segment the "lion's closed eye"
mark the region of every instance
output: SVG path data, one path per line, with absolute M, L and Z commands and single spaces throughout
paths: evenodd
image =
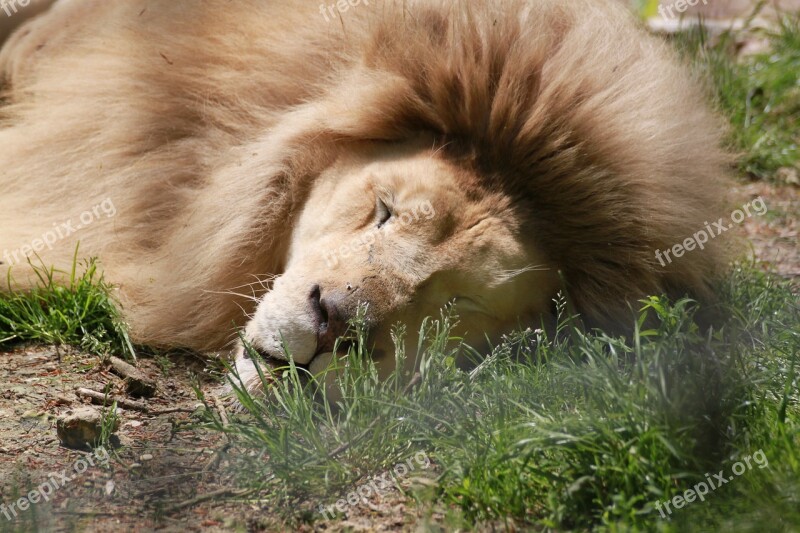
M 377 223 L 377 227 L 380 228 L 390 221 L 393 216 L 392 210 L 389 207 L 383 200 L 379 195 L 376 199 L 376 206 L 375 210 Z

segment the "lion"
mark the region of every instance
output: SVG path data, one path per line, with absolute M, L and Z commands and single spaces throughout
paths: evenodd
M 456 335 L 481 350 L 512 330 L 553 320 L 555 295 L 562 291 L 587 323 L 608 329 L 627 324 L 638 299 L 657 293 L 712 301 L 714 284 L 724 271 L 726 253 L 721 239 L 663 265 L 654 254 L 679 243 L 722 213 L 729 156 L 720 146 L 725 127 L 707 105 L 704 90 L 667 44 L 647 34 L 626 7 L 613 0 L 363 0 L 343 8 L 298 1 L 214 0 L 150 1 L 58 0 L 48 11 L 24 23 L 0 49 L 4 104 L 0 109 L 0 247 L 15 290 L 35 283 L 27 258 L 68 269 L 79 242 L 81 256 L 99 257 L 107 279 L 115 285 L 134 341 L 140 345 L 235 353 L 237 370 L 252 384 L 254 367 L 236 332 L 268 361 L 293 361 L 315 372 L 332 360 L 335 341 L 362 308 L 373 355 L 382 375 L 393 371 L 392 325 L 405 322 L 413 332 L 423 319 L 450 304 L 459 318 Z

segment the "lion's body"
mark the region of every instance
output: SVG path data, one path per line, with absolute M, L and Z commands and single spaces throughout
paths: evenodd
M 255 282 L 254 276 L 281 272 L 293 194 L 302 195 L 301 183 L 289 183 L 280 178 L 292 135 L 309 134 L 284 115 L 308 97 L 327 72 L 320 52 L 303 45 L 313 38 L 311 30 L 292 39 L 280 35 L 280 28 L 303 27 L 299 9 L 294 23 L 271 23 L 269 14 L 256 17 L 259 2 L 218 3 L 215 9 L 206 2 L 161 3 L 140 14 L 149 2 L 86 1 L 77 27 L 42 31 L 43 49 L 14 63 L 14 42 L 5 50 L 3 67 L 12 69 L 11 105 L 1 110 L 4 129 L 0 130 L 0 229 L 0 250 L 16 250 L 109 197 L 118 211 L 116 217 L 96 222 L 40 254 L 45 263 L 68 268 L 78 239 L 82 256 L 99 256 L 108 279 L 120 286 L 128 315 L 141 342 L 211 348 L 230 338 L 231 322 L 243 320 L 240 309 L 228 292 Z M 26 277 L 15 268 L 15 279 L 22 283 Z M 268 67 L 253 69 L 253 60 Z
M 217 350 L 229 340 L 233 321 L 241 325 L 254 303 L 229 293 L 284 270 L 293 224 L 320 172 L 358 142 L 403 140 L 424 131 L 460 145 L 496 188 L 531 199 L 525 222 L 564 275 L 578 309 L 601 320 L 606 305 L 618 310 L 624 301 L 659 292 L 705 293 L 721 258 L 716 244 L 662 268 L 653 253 L 681 242 L 715 215 L 726 157 L 718 148 L 718 124 L 705 110 L 700 92 L 662 44 L 644 35 L 620 6 L 587 0 L 539 1 L 524 9 L 520 2 L 422 2 L 423 8 L 374 1 L 353 7 L 330 22 L 310 2 L 94 0 L 60 0 L 52 10 L 13 36 L 0 53 L 0 69 L 7 81 L 7 101 L 0 113 L 0 252 L 18 250 L 108 198 L 114 202 L 116 216 L 96 220 L 39 254 L 45 263 L 68 268 L 79 240 L 81 256 L 98 256 L 109 281 L 119 286 L 136 342 Z M 17 284 L 24 287 L 30 274 L 19 264 L 12 271 Z

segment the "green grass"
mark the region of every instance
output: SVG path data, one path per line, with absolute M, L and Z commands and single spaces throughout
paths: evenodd
M 6 291 L 0 290 L 0 349 L 6 349 L 22 343 L 32 342 L 50 345 L 72 345 L 96 354 L 114 353 L 134 357 L 134 351 L 117 307 L 111 295 L 111 288 L 99 273 L 96 261 L 90 260 L 80 264 L 75 260 L 66 284 L 56 282 L 56 271 L 42 267 L 34 267 L 39 283 L 38 287 L 28 293 L 12 290 L 12 281 L 8 273 Z
M 762 32 L 772 45 L 769 52 L 739 59 L 735 58 L 735 33 L 728 32 L 712 44 L 702 27 L 676 36 L 677 46 L 694 66 L 702 78 L 710 82 L 712 97 L 720 111 L 729 118 L 732 126 L 729 137 L 730 146 L 740 153 L 739 166 L 742 172 L 756 179 L 773 179 L 780 168 L 800 169 L 800 56 L 800 18 L 783 18 L 777 31 Z
M 558 529 L 683 529 L 703 523 L 714 529 L 735 520 L 736 530 L 757 529 L 765 516 L 776 529 L 800 528 L 800 436 L 797 371 L 800 348 L 800 316 L 796 297 L 783 285 L 751 269 L 739 268 L 725 288 L 731 317 L 718 329 L 704 335 L 694 322 L 695 305 L 685 300 L 672 305 L 657 297 L 643 303 L 640 324 L 655 316 L 658 328 L 637 331 L 631 339 L 610 337 L 601 332 L 582 332 L 564 312 L 558 333 L 549 339 L 543 332 L 526 330 L 508 338 L 470 372 L 457 369 L 453 359 L 466 349 L 449 333 L 454 316 L 425 323 L 419 384 L 408 388 L 408 377 L 397 374 L 381 383 L 367 354 L 355 347 L 338 372 L 344 399 L 335 403 L 292 366 L 278 376 L 276 385 L 266 376 L 267 399 L 258 399 L 237 386 L 236 395 L 251 414 L 236 416 L 226 428 L 214 418 L 209 425 L 230 435 L 240 450 L 241 485 L 261 490 L 271 509 L 283 509 L 290 524 L 319 520 L 318 505 L 331 505 L 370 476 L 424 451 L 436 464 L 435 488 L 428 487 L 417 495 L 424 507 L 449 509 L 452 528 L 481 521 Z M 752 469 L 697 503 L 673 513 L 671 522 L 662 520 L 652 506 L 704 481 L 706 473 L 715 473 L 762 449 L 769 461 L 769 469 Z

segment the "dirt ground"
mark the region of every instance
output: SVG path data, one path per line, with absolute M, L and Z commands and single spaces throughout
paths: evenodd
M 239 512 L 224 513 L 224 507 L 193 509 L 171 515 L 165 507 L 191 498 L 210 487 L 214 490 L 227 485 L 229 480 L 214 467 L 207 470 L 215 450 L 221 446 L 221 436 L 190 430 L 183 426 L 191 422 L 191 413 L 198 403 L 190 386 L 190 373 L 202 373 L 202 362 L 193 360 L 176 361 L 168 379 L 162 377 L 153 360 L 141 360 L 139 365 L 151 375 L 159 377 L 159 394 L 147 403 L 151 410 L 180 408 L 187 411 L 161 415 L 151 415 L 127 409 L 120 409 L 119 452 L 111 451 L 108 470 L 97 464 L 81 474 L 76 473 L 74 466 L 78 460 L 90 454 L 61 447 L 56 434 L 55 418 L 85 404 L 76 393 L 78 386 L 102 392 L 108 384 L 114 393 L 120 392 L 121 380 L 101 366 L 98 358 L 78 353 L 59 353 L 55 348 L 35 348 L 0 355 L 0 500 L 7 505 L 54 477 L 59 485 L 47 502 L 40 502 L 26 512 L 18 511 L 20 530 L 61 531 L 76 530 L 99 531 L 137 531 L 181 529 L 198 530 L 220 525 L 233 526 L 224 516 L 241 517 Z M 6 517 L 0 514 L 0 532 L 8 523 Z M 63 471 L 72 479 L 67 483 L 58 473 Z
M 800 283 L 800 248 L 798 244 L 800 228 L 800 188 L 791 186 L 778 186 L 760 182 L 737 186 L 734 190 L 734 197 L 738 198 L 738 205 L 742 205 L 759 197 L 763 198 L 768 208 L 767 214 L 747 219 L 742 225 L 743 234 L 747 240 L 744 246 L 752 246 L 752 252 L 763 267 L 772 271 L 784 278 L 794 280 L 796 288 Z
M 218 453 L 226 443 L 222 435 L 191 427 L 199 419 L 193 414 L 201 406 L 191 388 L 192 376 L 198 376 L 204 393 L 209 394 L 219 387 L 217 382 L 204 375 L 204 363 L 200 358 L 176 357 L 166 378 L 153 359 L 140 359 L 139 367 L 158 381 L 158 394 L 146 402 L 149 413 L 119 408 L 120 425 L 116 450 L 110 450 L 107 467 L 102 464 L 106 454 L 71 450 L 60 445 L 56 430 L 56 418 L 89 403 L 75 392 L 79 388 L 103 391 L 125 397 L 122 380 L 102 365 L 98 357 L 40 347 L 0 354 L 0 504 L 0 532 L 11 531 L 212 531 L 284 530 L 274 511 L 258 501 L 237 499 L 234 480 L 225 455 Z M 419 518 L 398 491 L 386 493 L 368 509 L 354 508 L 346 521 L 322 522 L 298 530 L 341 530 L 372 531 L 409 529 Z M 40 501 L 24 511 L 10 505 L 33 490 L 48 494 L 48 501 Z M 39 490 L 39 486 L 55 480 L 56 490 Z M 83 470 L 91 456 L 95 464 Z M 195 504 L 196 498 L 208 499 Z

